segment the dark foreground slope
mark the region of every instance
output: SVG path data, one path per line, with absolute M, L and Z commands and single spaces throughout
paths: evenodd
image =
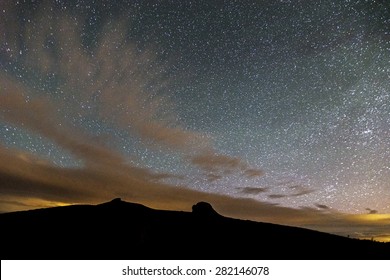
M 390 244 L 357 240 L 299 228 L 227 218 L 216 213 L 209 204 L 203 202 L 193 206 L 193 212 L 182 212 L 155 210 L 138 204 L 128 203 L 117 199 L 110 202 L 94 206 L 85 205 L 61 207 L 3 214 L 0 215 L 1 240 L 0 259 L 390 259 Z

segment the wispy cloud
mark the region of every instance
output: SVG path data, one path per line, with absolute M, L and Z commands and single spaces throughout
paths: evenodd
M 262 170 L 258 169 L 253 169 L 249 168 L 244 171 L 244 175 L 250 178 L 259 177 L 264 175 L 266 173 Z
M 268 195 L 269 198 L 274 199 L 289 197 L 296 197 L 306 195 L 314 192 L 314 190 L 302 185 L 293 185 L 287 187 L 286 193 L 272 194 Z
M 58 145 L 66 149 L 78 158 L 83 159 L 85 164 L 90 165 L 104 164 L 107 165 L 117 165 L 123 163 L 123 158 L 114 152 L 93 141 L 92 137 L 72 127 L 68 124 L 67 120 L 63 119 L 55 109 L 56 105 L 48 99 L 44 97 L 37 97 L 31 96 L 31 91 L 14 81 L 4 75 L 0 75 L 0 81 L 2 88 L 0 95 L 0 120 L 19 126 L 45 137 L 53 141 Z
M 268 195 L 269 198 L 274 199 L 283 198 L 288 196 L 289 195 L 279 194 L 272 194 Z
M 269 190 L 269 188 L 263 187 L 239 187 L 241 188 L 236 188 L 240 190 L 241 190 L 242 193 L 248 194 L 252 194 L 254 195 L 266 192 L 270 191 Z
M 218 175 L 211 173 L 210 173 L 206 175 L 207 179 L 209 182 L 213 182 L 223 178 L 223 176 L 222 175 Z
M 328 210 L 326 209 L 330 209 L 327 205 L 321 204 L 315 204 L 315 206 L 321 209 Z
M 238 158 L 214 153 L 215 152 L 206 152 L 201 154 L 193 156 L 190 161 L 204 170 L 208 172 L 223 172 L 228 173 L 239 170 L 242 170 L 246 168 L 246 164 L 244 163 Z
M 198 164 L 198 159 L 204 156 L 205 151 L 210 151 L 214 154 L 212 161 L 221 168 L 222 164 L 229 169 L 235 167 L 221 162 L 228 160 L 228 156 L 218 154 L 214 149 L 211 137 L 207 134 L 185 128 L 177 119 L 175 102 L 164 93 L 165 87 L 170 82 L 165 70 L 165 66 L 159 62 L 156 54 L 150 50 L 141 51 L 131 42 L 126 39 L 128 24 L 124 19 L 107 22 L 100 34 L 96 39 L 97 43 L 94 48 L 86 48 L 82 41 L 81 28 L 77 20 L 64 13 L 60 18 L 41 13 L 37 15 L 35 20 L 46 24 L 25 25 L 24 29 L 13 26 L 21 34 L 36 34 L 24 38 L 25 43 L 28 47 L 26 52 L 21 56 L 13 55 L 13 52 L 2 52 L 10 62 L 25 61 L 25 67 L 39 76 L 44 77 L 51 75 L 61 82 L 57 85 L 56 93 L 46 92 L 47 99 L 55 99 L 56 108 L 51 108 L 52 111 L 61 110 L 59 101 L 64 99 L 67 104 L 66 111 L 71 111 L 71 115 L 78 116 L 82 118 L 92 117 L 117 128 L 128 132 L 141 138 L 143 144 L 177 151 L 183 153 L 187 157 L 196 155 L 192 162 L 201 168 L 205 168 L 208 163 Z M 19 39 L 9 33 L 7 37 L 7 42 L 11 42 L 15 49 L 21 48 L 18 44 Z M 260 171 L 246 167 L 245 175 L 249 177 L 261 176 Z M 245 166 L 241 159 L 231 158 L 231 164 L 235 165 L 235 161 L 240 161 L 240 167 Z M 29 104 L 29 107 L 36 106 L 46 110 L 45 106 Z M 28 114 L 17 118 L 29 118 Z M 36 111 L 34 107 L 29 111 Z
M 199 167 L 207 173 L 214 174 L 218 174 L 217 176 L 222 178 L 224 174 L 225 175 L 234 173 L 238 173 L 242 175 L 250 178 L 262 176 L 264 173 L 263 171 L 258 169 L 254 169 L 245 162 L 239 158 L 225 155 L 219 154 L 213 151 L 205 151 L 195 155 L 190 158 L 191 163 Z
M 314 192 L 314 190 L 302 185 L 293 185 L 288 188 L 294 192 L 290 194 L 288 195 L 291 196 L 295 197 L 304 195 L 309 194 Z

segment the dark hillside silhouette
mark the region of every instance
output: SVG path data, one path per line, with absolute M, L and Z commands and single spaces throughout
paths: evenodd
M 98 205 L 78 205 L 0 214 L 1 241 L 2 243 L 0 253 L 1 259 L 277 259 L 390 259 L 390 244 L 353 239 L 300 228 L 228 218 L 220 215 L 207 202 L 200 202 L 193 206 L 193 212 L 155 210 L 139 204 L 125 202 L 119 199 L 115 199 L 109 202 Z

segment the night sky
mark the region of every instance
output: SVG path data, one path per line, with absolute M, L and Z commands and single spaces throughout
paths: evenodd
M 303 0 L 257 1 L 91 1 L 21 1 L 1 0 L 0 8 L 0 211 L 4 212 L 78 203 L 101 203 L 116 197 L 162 209 L 189 210 L 196 201 L 208 200 L 222 215 L 301 226 L 344 235 L 390 241 L 390 3 L 386 1 L 307 1 Z

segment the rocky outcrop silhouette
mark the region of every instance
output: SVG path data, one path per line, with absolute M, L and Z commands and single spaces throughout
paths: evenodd
M 214 217 L 218 217 L 220 216 L 213 208 L 209 203 L 205 202 L 198 202 L 198 203 L 192 206 L 192 213 L 197 216 L 206 218 L 206 217 L 210 218 Z
M 211 205 L 206 202 L 200 202 L 194 205 L 191 212 L 156 210 L 140 204 L 125 202 L 118 198 L 109 202 L 96 205 L 78 205 L 0 214 L 1 241 L 0 256 L 3 259 L 305 259 L 390 259 L 390 244 L 348 238 L 301 228 L 235 219 L 222 216 L 215 211 Z
M 109 202 L 112 204 L 118 204 L 122 202 L 121 198 L 116 198 L 111 201 Z

